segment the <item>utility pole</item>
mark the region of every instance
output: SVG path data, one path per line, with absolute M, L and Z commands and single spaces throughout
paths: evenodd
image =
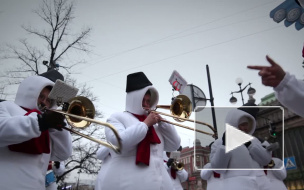
M 214 107 L 214 99 L 212 91 L 211 81 L 210 76 L 209 67 L 210 66 L 206 65 L 206 69 L 207 73 L 208 82 L 210 97 L 210 101 L 212 108 L 211 106 L 212 116 L 213 122 L 213 126 L 215 130 L 215 137 L 213 138 L 217 139 L 218 138 L 217 129 L 216 119 Z

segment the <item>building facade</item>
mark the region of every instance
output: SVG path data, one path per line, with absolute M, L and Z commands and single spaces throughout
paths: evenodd
M 181 152 L 180 162 L 184 163 L 184 168 L 188 173 L 188 179 L 186 182 L 182 183 L 183 189 L 192 190 L 206 189 L 206 181 L 201 179 L 200 174 L 200 170 L 197 170 L 197 168 L 203 168 L 203 166 L 209 162 L 210 149 L 208 146 L 206 147 L 201 146 L 201 143 L 197 138 L 194 143 L 195 143 L 195 147 L 184 147 Z
M 273 156 L 284 160 L 285 166 L 287 170 L 287 177 L 284 181 L 289 190 L 304 190 L 304 118 L 301 117 L 293 113 L 279 103 L 275 97 L 275 93 L 271 93 L 263 98 L 259 106 L 281 106 L 284 111 L 284 118 L 282 118 L 282 111 L 279 109 L 272 109 L 260 110 L 257 117 L 257 128 L 254 135 L 261 138 L 273 143 L 278 142 L 281 148 L 280 148 L 273 152 Z M 276 128 L 276 136 L 270 135 L 269 130 L 271 128 Z

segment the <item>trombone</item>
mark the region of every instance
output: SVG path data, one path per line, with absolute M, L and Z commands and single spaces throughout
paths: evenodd
M 202 130 L 194 129 L 190 127 L 176 123 L 165 120 L 160 120 L 163 122 L 169 123 L 173 125 L 174 125 L 188 129 L 212 136 L 215 136 L 217 132 L 216 131 L 210 124 L 204 122 L 192 120 L 193 119 L 189 119 L 190 116 L 192 111 L 192 107 L 190 99 L 187 96 L 183 95 L 179 95 L 172 101 L 171 105 L 157 105 L 156 108 L 168 109 L 170 110 L 172 115 L 160 112 L 153 110 L 150 111 L 158 114 L 168 116 L 179 122 L 187 121 L 194 122 L 200 124 L 205 125 L 211 129 L 214 133 L 214 134 L 203 131 Z
M 109 142 L 106 142 L 96 139 L 67 127 L 61 127 L 64 129 L 71 132 L 90 140 L 110 148 L 114 150 L 117 154 L 121 152 L 121 148 L 122 146 L 120 137 L 114 126 L 109 123 L 98 121 L 93 119 L 95 114 L 95 108 L 91 101 L 87 98 L 82 96 L 78 96 L 71 99 L 66 103 L 63 104 L 63 110 L 68 110 L 66 111 L 65 111 L 50 109 L 45 108 L 45 110 L 56 112 L 65 115 L 67 122 L 71 127 L 80 128 L 84 128 L 88 126 L 92 123 L 96 123 L 97 124 L 106 126 L 110 128 L 113 132 L 118 142 L 118 145 L 116 146 Z

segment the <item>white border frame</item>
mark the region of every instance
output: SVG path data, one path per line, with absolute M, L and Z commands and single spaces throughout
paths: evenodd
M 282 166 L 279 168 L 266 168 L 268 169 L 260 168 L 240 168 L 236 169 L 232 168 L 228 169 L 229 168 L 210 168 L 206 169 L 202 168 L 198 168 L 196 165 L 196 146 L 195 143 L 193 147 L 194 149 L 194 161 L 193 166 L 195 169 L 196 170 L 209 170 L 218 171 L 225 170 L 223 171 L 236 170 L 254 170 L 258 171 L 271 170 L 281 170 L 285 168 L 284 161 L 284 147 L 285 143 L 284 136 L 285 131 L 284 118 L 284 108 L 281 106 L 242 106 L 242 108 L 278 108 L 282 110 L 282 151 Z M 230 106 L 225 106 L 227 107 L 221 106 L 210 106 L 208 107 L 203 107 L 206 108 L 231 108 L 236 109 L 240 107 Z M 196 139 L 196 135 L 197 137 L 195 130 L 194 131 L 193 130 L 195 139 Z M 203 106 L 197 106 L 195 109 L 195 110 L 202 107 Z M 194 122 L 194 129 L 196 129 L 196 122 Z M 194 121 L 196 121 L 196 115 L 195 113 L 195 117 Z

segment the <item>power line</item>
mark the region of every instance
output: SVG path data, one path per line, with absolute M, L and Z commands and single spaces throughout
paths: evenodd
M 132 67 L 131 68 L 120 71 L 106 75 L 90 80 L 86 81 L 87 82 L 91 82 L 97 80 L 115 75 L 131 70 L 143 67 L 154 64 L 160 62 L 170 59 L 185 55 L 198 51 L 212 47 L 224 44 L 237 40 L 247 37 L 251 36 L 268 31 L 276 29 L 282 26 L 277 26 L 275 27 L 274 27 L 262 30 L 262 31 L 255 32 L 250 34 L 244 35 L 240 37 L 235 38 L 224 41 L 200 48 L 199 48 L 189 51 L 175 55 L 163 58 L 164 59 L 158 59 L 160 60 L 153 61 L 149 63 L 138 66 Z
M 176 37 L 172 39 L 167 39 L 175 36 L 197 28 L 211 24 L 237 15 L 257 8 L 260 7 L 264 6 L 271 3 L 275 2 L 277 1 L 270 1 L 272 2 L 267 2 L 248 9 L 243 10 L 232 14 L 227 16 L 222 17 L 218 19 L 192 27 L 181 31 L 164 37 L 159 39 L 142 45 L 129 49 L 119 52 L 113 54 L 105 57 L 100 60 L 96 60 L 95 63 L 90 64 L 90 66 L 85 66 L 81 68 L 80 69 L 80 70 L 88 68 L 98 63 L 106 61 L 110 59 L 114 58 L 132 51 L 153 45 L 176 39 L 180 38 L 178 37 Z M 192 35 L 193 34 L 188 34 L 190 35 L 185 35 L 181 37 Z M 95 53 L 93 54 L 100 56 L 99 54 Z
M 217 27 L 212 28 L 199 31 L 188 34 L 182 35 L 184 36 L 180 36 L 173 38 L 172 38 L 166 41 L 172 41 L 170 40 L 178 39 L 194 35 L 202 33 L 209 31 L 216 30 L 221 28 L 225 28 L 225 27 L 233 25 L 243 23 L 241 22 L 246 22 L 259 19 L 261 18 L 265 18 L 267 16 L 263 15 L 265 16 L 261 16 L 250 19 L 245 20 L 241 21 L 240 21 L 233 23 L 228 24 Z

